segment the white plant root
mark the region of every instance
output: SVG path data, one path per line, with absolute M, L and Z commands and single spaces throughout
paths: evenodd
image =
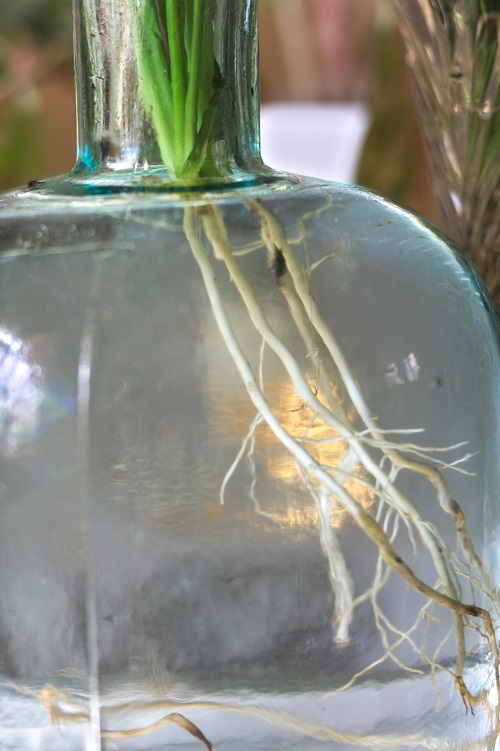
M 405 735 L 369 735 L 346 732 L 324 725 L 300 718 L 293 714 L 282 710 L 268 709 L 258 706 L 211 701 L 180 701 L 159 699 L 146 701 L 132 698 L 126 701 L 101 705 L 102 724 L 106 729 L 101 730 L 101 738 L 112 742 L 121 739 L 128 739 L 148 734 L 173 723 L 184 729 L 203 744 L 208 750 L 212 751 L 213 745 L 196 725 L 185 717 L 186 711 L 234 713 L 257 718 L 277 727 L 321 741 L 328 741 L 350 745 L 364 746 L 379 749 L 419 748 L 432 750 L 436 745 L 418 733 Z M 40 701 L 48 712 L 54 726 L 88 724 L 90 720 L 89 710 L 82 697 L 76 697 L 60 690 L 51 684 L 47 684 L 39 691 L 15 684 L 10 684 L 10 688 Z M 124 713 L 136 715 L 142 712 L 149 716 L 153 714 L 159 716 L 159 720 L 136 727 L 123 730 L 111 729 Z
M 295 357 L 272 328 L 260 303 L 239 265 L 238 258 L 233 252 L 222 213 L 218 207 L 186 208 L 184 231 L 201 272 L 216 324 L 257 412 L 257 419 L 264 421 L 295 460 L 300 474 L 318 509 L 321 544 L 328 561 L 330 577 L 336 598 L 337 639 L 347 640 L 354 607 L 353 588 L 343 557 L 329 523 L 328 504 L 340 504 L 375 545 L 379 556 L 379 564 L 371 597 L 377 624 L 388 657 L 406 669 L 410 668 L 399 663 L 387 639 L 387 629 L 411 645 L 433 671 L 439 666 L 411 641 L 411 632 L 403 633 L 394 628 L 376 604 L 376 595 L 384 581 L 383 564 L 402 578 L 411 587 L 425 596 L 427 602 L 418 620 L 433 602 L 452 612 L 456 645 L 455 684 L 467 709 L 473 711 L 480 698 L 471 694 L 463 678 L 466 650 L 465 629 L 472 629 L 484 635 L 493 656 L 496 691 L 499 687 L 499 658 L 492 615 L 487 609 L 461 600 L 461 589 L 457 579 L 458 572 L 468 579 L 475 568 L 481 591 L 495 602 L 496 593 L 485 572 L 468 534 L 462 509 L 451 497 L 442 473 L 427 461 L 424 450 L 411 444 L 396 445 L 377 424 L 368 407 L 340 347 L 311 294 L 306 273 L 286 237 L 276 217 L 259 202 L 254 202 L 249 208 L 261 217 L 263 243 L 270 253 L 280 253 L 286 268 L 280 285 L 299 333 L 310 351 L 317 351 L 310 336 L 315 338 L 328 358 L 318 378 L 327 394 L 326 405 L 311 387 Z M 386 529 L 345 488 L 345 467 L 323 467 L 306 448 L 307 438 L 301 441 L 292 436 L 276 416 L 238 341 L 223 302 L 213 266 L 203 240 L 203 233 L 210 243 L 215 260 L 224 264 L 257 332 L 282 363 L 294 390 L 318 421 L 332 431 L 332 441 L 338 435 L 347 441 L 359 464 L 375 481 L 379 499 L 409 528 L 414 528 L 431 557 L 437 574 L 435 587 L 421 580 L 394 549 Z M 424 519 L 411 499 L 395 485 L 395 476 L 401 468 L 424 476 L 434 487 L 439 505 L 455 522 L 458 541 L 466 559 L 466 570 L 460 573 L 454 559 L 436 528 Z M 354 430 L 344 408 L 327 400 L 334 368 L 367 432 L 363 437 Z M 367 449 L 367 445 L 378 448 L 384 457 L 377 463 Z M 418 457 L 411 460 L 405 453 L 407 449 Z M 498 728 L 498 706 L 493 724 Z M 388 460 L 391 470 L 386 472 L 383 467 Z

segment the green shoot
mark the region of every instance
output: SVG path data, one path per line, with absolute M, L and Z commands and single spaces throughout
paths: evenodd
M 158 144 L 162 161 L 175 178 L 195 179 L 213 171 L 207 158 L 208 146 L 212 139 L 218 108 L 222 79 L 214 54 L 214 28 L 210 0 L 194 0 L 188 5 L 182 0 L 146 0 L 135 12 L 135 41 L 140 83 L 140 95 L 151 120 Z

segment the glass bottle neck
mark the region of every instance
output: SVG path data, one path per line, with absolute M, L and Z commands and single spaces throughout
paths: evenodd
M 74 0 L 75 70 L 78 122 L 78 158 L 73 174 L 133 176 L 132 181 L 218 182 L 244 179 L 245 174 L 262 171 L 259 130 L 257 0 Z

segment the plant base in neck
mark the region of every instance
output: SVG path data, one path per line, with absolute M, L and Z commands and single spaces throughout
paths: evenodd
M 128 194 L 145 193 L 177 195 L 229 192 L 244 188 L 250 189 L 273 185 L 283 190 L 294 185 L 300 180 L 292 176 L 273 172 L 268 169 L 263 169 L 259 172 L 241 172 L 225 177 L 201 178 L 197 180 L 185 180 L 174 178 L 162 167 L 146 170 L 121 170 L 117 172 L 107 171 L 96 174 L 72 173 L 56 178 L 33 182 L 14 192 L 20 198 L 31 198 L 39 201 L 74 199 L 85 197 L 111 195 L 124 197 Z

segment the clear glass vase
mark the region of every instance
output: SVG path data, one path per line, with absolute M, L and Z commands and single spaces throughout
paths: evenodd
M 407 52 L 407 58 L 414 80 L 420 119 L 427 145 L 443 225 L 463 248 L 483 277 L 496 304 L 500 304 L 500 2 L 494 0 L 394 0 L 398 21 Z
M 254 0 L 169 0 L 164 8 L 149 0 L 80 0 L 75 9 L 79 136 L 78 162 L 72 174 L 13 191 L 0 199 L 0 751 L 96 751 L 100 749 L 214 749 L 220 751 L 365 749 L 493 749 L 498 728 L 498 658 L 495 631 L 499 617 L 499 324 L 480 281 L 453 244 L 414 215 L 361 188 L 272 173 L 259 159 L 256 12 Z

